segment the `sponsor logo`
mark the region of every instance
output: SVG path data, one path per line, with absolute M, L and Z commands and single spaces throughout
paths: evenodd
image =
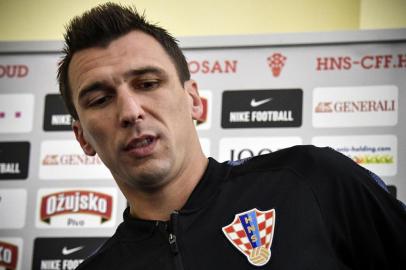
M 378 175 L 385 176 L 391 176 L 396 175 L 397 169 L 397 140 L 396 136 L 390 135 L 369 135 L 367 136 L 336 136 L 314 137 L 312 141 L 313 144 L 319 146 L 328 146 L 349 157 L 357 163 Z
M 57 94 L 47 94 L 45 100 L 44 123 L 43 129 L 46 131 L 68 131 L 73 129 L 71 127 L 73 119 L 66 109 L 61 95 Z
M 0 266 L 2 266 L 6 269 L 17 269 L 18 253 L 18 247 L 12 244 L 0 241 Z
M 34 94 L 0 94 L 0 133 L 28 132 L 32 131 L 32 123 L 34 108 Z
M 37 223 L 37 227 L 79 227 L 112 226 L 114 222 L 115 211 L 114 207 L 116 202 L 116 189 L 114 188 L 105 189 L 68 189 L 60 191 L 49 191 L 45 189 L 39 191 L 38 204 L 39 213 Z
M 82 247 L 84 246 L 81 246 L 73 248 L 70 249 L 65 246 L 62 250 L 62 254 L 65 255 L 69 255 L 78 251 L 84 248 Z
M 313 95 L 313 126 L 318 127 L 332 127 L 377 126 L 392 126 L 397 124 L 398 118 L 398 88 L 395 86 L 389 85 L 385 86 L 331 87 L 321 88 L 315 88 Z
M 102 162 L 98 155 L 92 156 L 86 156 L 77 141 L 73 140 L 56 140 L 54 141 L 43 141 L 41 145 L 40 166 L 40 179 L 51 179 L 55 180 L 66 179 L 111 179 L 112 177 L 110 172 Z
M 383 55 L 365 55 L 360 58 L 355 59 L 350 56 L 334 56 L 316 57 L 316 71 L 337 71 L 350 70 L 355 68 L 359 68 L 363 70 L 372 70 L 399 69 L 406 68 L 406 54 L 387 54 Z
M 3 238 L 4 237 L 0 238 L 0 269 L 13 270 L 21 269 L 22 247 L 22 240 L 19 238 L 9 238 L 7 237 Z
M 273 127 L 296 127 L 301 126 L 302 120 L 302 105 L 303 93 L 301 89 L 286 89 L 282 90 L 255 90 L 233 91 L 224 91 L 222 101 L 222 128 L 250 128 Z
M 112 209 L 112 197 L 106 194 L 89 191 L 74 190 L 72 191 L 67 191 L 51 194 L 46 196 L 41 199 L 41 215 L 40 219 L 46 223 L 50 223 L 50 219 L 54 216 L 59 215 L 73 213 L 84 213 L 99 216 L 101 217 L 101 224 L 111 219 Z
M 30 146 L 30 142 L 0 142 L 0 180 L 25 179 L 28 177 L 29 160 Z
M 280 74 L 284 66 L 287 59 L 285 56 L 280 53 L 273 53 L 272 55 L 267 58 L 269 68 L 270 68 L 274 77 L 279 77 Z
M 17 64 L 19 65 L 0 65 L 0 79 L 5 78 L 22 78 L 27 76 L 29 72 L 29 69 L 27 65 Z
M 26 208 L 27 196 L 27 191 L 23 189 L 0 189 L 0 229 L 19 229 L 24 227 L 25 221 Z
M 344 113 L 349 112 L 379 112 L 396 111 L 395 104 L 396 106 L 396 100 L 392 99 L 393 100 L 373 100 L 355 101 L 325 102 L 320 102 L 316 105 L 315 110 L 316 113 L 327 113 L 340 112 Z
M 32 270 L 71 270 L 76 269 L 81 262 L 95 252 L 108 238 L 36 238 L 34 242 L 34 252 Z
M 192 60 L 188 62 L 188 64 L 189 70 L 191 74 L 230 74 L 237 73 L 238 61 L 236 60 Z
M 303 140 L 299 137 L 242 137 L 240 138 L 222 138 L 220 141 L 219 160 L 223 161 L 227 161 L 229 160 L 234 161 L 252 157 L 259 155 L 267 154 L 278 150 L 296 145 L 301 145 Z
M 250 104 L 252 108 L 253 107 L 257 107 L 269 102 L 270 100 L 271 102 L 272 98 L 268 98 L 266 99 L 257 101 L 254 99 L 252 99 Z
M 250 263 L 256 266 L 263 266 L 268 262 L 271 256 L 271 248 L 275 225 L 275 210 L 273 209 L 266 211 L 260 211 L 255 208 L 242 213 L 236 214 L 233 222 L 221 229 L 227 238 L 241 253 L 245 255 Z
M 210 129 L 211 125 L 212 104 L 212 95 L 211 91 L 203 90 L 202 90 L 198 92 L 200 94 L 203 106 L 203 112 L 200 118 L 195 121 L 197 129 L 198 130 L 203 130 Z

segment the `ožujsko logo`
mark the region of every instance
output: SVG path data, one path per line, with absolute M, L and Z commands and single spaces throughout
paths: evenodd
M 268 65 L 271 69 L 272 73 L 274 77 L 278 77 L 280 74 L 284 66 L 287 59 L 285 56 L 280 53 L 273 53 L 272 55 L 267 58 L 268 62 Z
M 260 211 L 255 208 L 242 213 L 236 214 L 233 222 L 221 229 L 229 241 L 241 252 L 245 255 L 250 263 L 256 266 L 261 266 L 266 264 L 269 260 L 271 256 L 271 248 L 275 223 L 275 210 L 273 209 L 266 211 Z
M 112 211 L 112 197 L 106 194 L 97 192 L 78 190 L 73 190 L 71 191 L 66 191 L 52 194 L 45 196 L 41 199 L 40 218 L 42 221 L 49 224 L 51 218 L 57 215 L 70 214 L 77 214 L 81 213 L 95 215 L 101 217 L 101 224 L 111 219 Z
M 18 255 L 18 247 L 15 245 L 6 242 L 0 241 L 0 267 L 3 267 L 8 270 L 12 270 L 17 269 Z

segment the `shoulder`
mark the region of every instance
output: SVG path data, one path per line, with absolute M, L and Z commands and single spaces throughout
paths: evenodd
M 77 270 L 85 270 L 100 269 L 104 269 L 105 265 L 105 260 L 111 261 L 113 259 L 110 253 L 118 243 L 117 234 L 115 234 L 111 237 L 101 246 L 92 254 L 81 263 L 76 269 Z
M 258 156 L 246 160 L 231 162 L 232 172 L 234 175 L 250 173 L 251 172 L 284 169 L 292 170 L 304 177 L 310 176 L 315 174 L 330 173 L 333 171 L 339 171 L 338 168 L 355 166 L 355 164 L 352 160 L 328 147 L 321 148 L 310 145 L 301 145 L 279 150 L 270 154 Z

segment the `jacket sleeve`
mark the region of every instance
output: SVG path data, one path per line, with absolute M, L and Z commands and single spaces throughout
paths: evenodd
M 379 185 L 381 179 L 374 179 L 374 175 L 345 156 L 329 148 L 318 148 L 314 147 L 309 154 L 313 166 L 308 166 L 304 170 L 306 180 L 310 186 L 318 203 L 333 249 L 341 260 L 352 269 L 406 269 L 406 212 L 403 204 L 395 198 Z

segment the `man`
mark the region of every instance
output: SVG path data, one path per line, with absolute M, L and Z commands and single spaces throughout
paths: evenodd
M 74 19 L 67 28 L 65 54 L 58 73 L 61 93 L 70 112 L 74 118 L 73 129 L 77 139 L 86 154 L 93 155 L 97 153 L 111 172 L 118 186 L 128 200 L 129 206 L 124 213 L 124 220 L 113 237 L 77 269 L 255 269 L 400 269 L 406 267 L 406 215 L 400 203 L 376 184 L 369 172 L 333 150 L 304 146 L 295 147 L 252 159 L 221 164 L 203 155 L 193 121 L 202 114 L 202 104 L 195 81 L 191 80 L 186 61 L 174 38 L 163 29 L 150 24 L 134 10 L 113 4 L 104 4 Z

